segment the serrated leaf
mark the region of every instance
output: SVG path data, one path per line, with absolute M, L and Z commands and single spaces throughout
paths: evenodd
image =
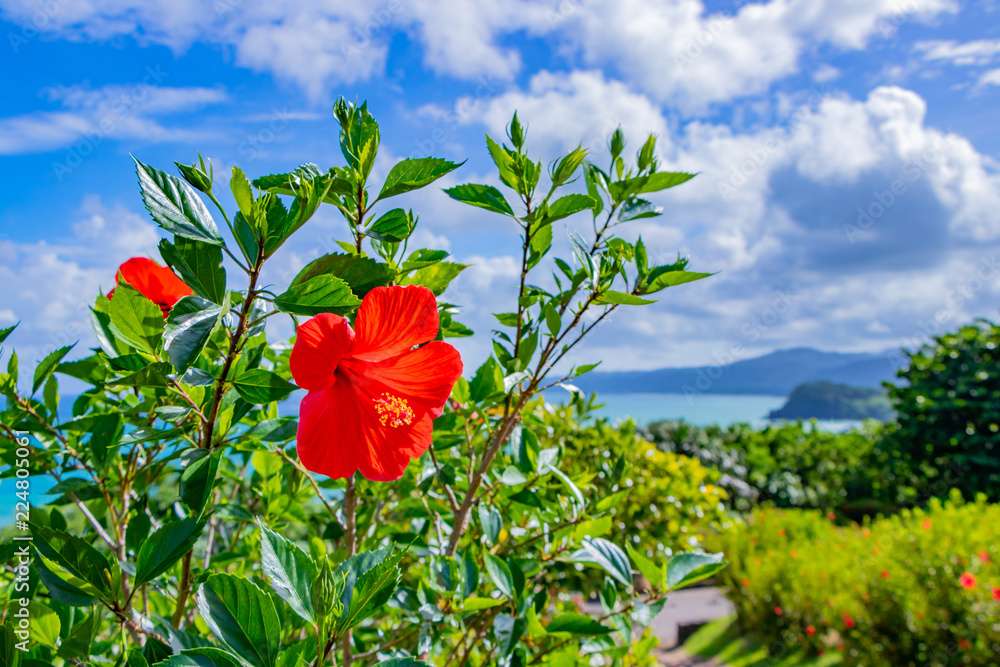
M 236 378 L 234 386 L 241 397 L 251 403 L 264 404 L 282 400 L 297 388 L 275 372 L 258 368 L 246 371 Z
M 561 197 L 552 202 L 548 205 L 546 219 L 550 222 L 555 221 L 585 210 L 592 210 L 594 203 L 591 195 L 577 194 L 569 194 Z
M 478 184 L 462 184 L 444 190 L 451 198 L 464 203 L 498 213 L 510 216 L 514 215 L 512 208 L 498 189 L 490 185 Z
M 611 304 L 618 305 L 631 305 L 636 306 L 647 305 L 655 302 L 655 300 L 645 299 L 633 294 L 612 290 L 608 290 L 601 293 L 599 297 L 594 302 L 603 305 Z
M 428 158 L 411 158 L 405 159 L 393 166 L 386 178 L 378 197 L 382 199 L 405 193 L 426 186 L 462 165 L 464 163 L 456 163 L 440 158 L 426 157 Z
M 164 320 L 161 309 L 155 304 L 130 286 L 121 283 L 116 286 L 109 305 L 110 326 L 115 336 L 137 350 L 151 354 L 155 354 L 162 332 Z
M 313 622 L 313 609 L 311 595 L 311 587 L 317 576 L 317 567 L 312 558 L 297 545 L 269 528 L 258 519 L 258 524 L 261 534 L 261 566 L 275 592 L 291 607 L 294 612 L 309 622 Z
M 342 630 L 354 627 L 366 618 L 376 612 L 391 596 L 398 584 L 401 576 L 399 565 L 405 550 L 393 548 L 385 552 L 371 552 L 353 557 L 352 561 L 356 564 L 365 563 L 364 571 L 356 574 L 356 578 L 349 590 L 349 597 L 343 613 L 336 624 Z M 344 564 L 350 567 L 351 560 Z
M 470 384 L 470 395 L 473 402 L 480 402 L 490 397 L 502 394 L 504 390 L 504 378 L 503 371 L 499 364 L 494 358 L 490 356 L 476 371 Z
M 440 262 L 421 268 L 411 273 L 402 280 L 400 284 L 413 284 L 425 286 L 438 296 L 444 293 L 449 285 L 469 265 L 453 262 Z
M 32 384 L 32 395 L 52 376 L 61 361 L 69 352 L 74 347 L 76 343 L 72 343 L 51 352 L 44 357 L 35 368 Z
M 87 542 L 70 534 L 47 527 L 32 523 L 31 528 L 34 546 L 40 554 L 66 570 L 70 574 L 91 586 L 106 599 L 113 599 L 117 592 L 114 586 L 117 579 L 117 570 L 107 558 Z
M 163 336 L 164 349 L 178 373 L 182 373 L 195 362 L 210 336 L 221 315 L 221 307 L 206 299 L 198 296 L 186 296 L 179 300 L 172 308 L 167 318 Z
M 379 217 L 366 231 L 366 235 L 379 241 L 397 243 L 406 240 L 414 230 L 412 215 L 402 208 L 396 208 L 388 211 Z
M 193 546 L 201 532 L 204 524 L 189 517 L 164 524 L 145 539 L 136 558 L 135 585 L 139 586 L 154 579 L 172 566 Z
M 355 295 L 362 297 L 371 289 L 377 286 L 389 284 L 393 278 L 392 273 L 388 266 L 377 262 L 369 258 L 340 253 L 331 253 L 320 257 L 306 265 L 295 277 L 291 284 L 296 286 L 300 285 L 317 276 L 327 274 L 332 275 L 339 278 L 348 284 Z
M 213 647 L 197 647 L 183 650 L 179 653 L 171 656 L 166 659 L 156 663 L 153 667 L 245 667 L 243 662 L 235 655 L 225 650 Z
M 199 612 L 212 633 L 230 649 L 248 663 L 256 667 L 273 667 L 278 654 L 281 631 L 278 617 L 272 601 L 269 596 L 254 583 L 245 578 L 229 574 L 213 574 L 198 588 L 197 601 Z
M 196 293 L 216 303 L 221 305 L 226 294 L 226 274 L 223 264 L 223 252 L 221 247 L 177 236 L 173 243 L 165 239 L 160 241 L 159 248 L 162 257 Z
M 295 314 L 311 316 L 321 313 L 347 313 L 360 304 L 360 300 L 356 297 L 347 282 L 333 275 L 323 274 L 314 277 L 300 284 L 293 284 L 274 300 L 275 305 L 283 311 Z
M 193 188 L 183 180 L 144 164 L 134 157 L 143 203 L 155 222 L 170 233 L 214 245 L 222 245 L 223 241 L 212 217 L 206 206 Z

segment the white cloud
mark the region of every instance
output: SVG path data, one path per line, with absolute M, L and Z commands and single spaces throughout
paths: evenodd
M 158 258 L 156 251 L 157 233 L 149 221 L 131 210 L 118 206 L 107 206 L 98 197 L 90 196 L 81 203 L 81 217 L 72 224 L 70 237 L 28 243 L 0 240 L 0 284 L 5 285 L 3 319 L 22 322 L 11 342 L 28 365 L 56 347 L 76 341 L 84 347 L 93 343 L 87 310 L 100 290 L 112 287 L 117 266 L 129 257 L 142 255 Z
M 960 42 L 949 40 L 922 41 L 916 45 L 917 51 L 921 53 L 926 60 L 933 61 L 940 61 L 960 66 L 982 65 L 991 63 L 1000 56 L 1000 40 L 978 40 L 966 42 Z
M 185 141 L 202 137 L 200 133 L 191 130 L 164 126 L 154 117 L 192 110 L 226 100 L 225 92 L 219 89 L 194 87 L 162 87 L 146 84 L 132 86 L 110 86 L 91 88 L 83 86 L 53 87 L 44 91 L 46 98 L 63 108 L 58 111 L 44 111 L 0 118 L 0 155 L 45 151 L 68 146 L 85 138 L 139 139 L 145 141 Z
M 1000 86 L 1000 68 L 996 68 L 983 73 L 978 80 L 978 87 L 982 88 L 990 86 Z
M 511 80 L 521 69 L 522 54 L 504 41 L 515 33 L 544 37 L 557 48 L 578 52 L 593 66 L 613 65 L 620 75 L 659 101 L 697 112 L 710 104 L 764 91 L 772 82 L 797 72 L 802 54 L 820 44 L 842 49 L 861 49 L 875 36 L 889 32 L 901 21 L 930 18 L 957 9 L 956 0 L 771 0 L 746 4 L 734 13 L 708 11 L 701 0 L 664 0 L 653 4 L 642 0 L 566 0 L 477 2 L 473 0 L 409 3 L 390 0 L 356 3 L 310 0 L 294 3 L 240 3 L 224 0 L 207 4 L 186 0 L 52 0 L 41 7 L 30 0 L 0 0 L 7 18 L 30 30 L 74 38 L 104 39 L 139 35 L 138 40 L 164 44 L 178 51 L 198 40 L 233 48 L 237 63 L 298 85 L 314 99 L 326 97 L 334 84 L 366 80 L 384 71 L 389 42 L 394 31 L 408 31 L 422 47 L 425 65 L 437 72 L 483 83 Z
M 661 102 L 697 113 L 711 104 L 765 91 L 772 82 L 797 72 L 802 53 L 823 43 L 842 49 L 861 49 L 876 35 L 890 30 L 901 21 L 927 18 L 958 9 L 954 0 L 775 0 L 745 4 L 734 14 L 708 13 L 701 0 L 676 0 L 651 4 L 642 0 L 624 0 L 612 3 L 595 0 L 584 2 L 569 22 L 574 27 L 565 33 L 590 64 L 612 63 L 619 74 Z

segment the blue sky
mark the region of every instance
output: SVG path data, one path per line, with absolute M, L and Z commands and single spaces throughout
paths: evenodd
M 129 255 L 153 254 L 157 235 L 137 197 L 129 152 L 161 168 L 205 153 L 223 176 L 236 163 L 252 174 L 271 173 L 309 160 L 325 166 L 341 163 L 329 107 L 337 96 L 367 100 L 383 126 L 382 174 L 398 158 L 431 154 L 469 161 L 449 182 L 491 180 L 482 132 L 498 135 L 515 108 L 529 125 L 529 144 L 545 161 L 581 142 L 601 161 L 605 136 L 620 123 L 635 149 L 646 132 L 656 132 L 664 166 L 701 172 L 694 182 L 660 196 L 664 217 L 635 227 L 660 259 L 686 254 L 697 269 L 720 271 L 719 277 L 666 293 L 658 305 L 622 316 L 580 353 L 614 368 L 723 363 L 779 347 L 805 345 L 844 350 L 882 350 L 913 343 L 978 315 L 996 319 L 1000 293 L 1000 133 L 995 132 L 1000 86 L 1000 3 L 946 0 L 560 1 L 293 3 L 107 0 L 0 0 L 0 42 L 6 87 L 0 119 L 0 173 L 5 195 L 0 211 L 0 325 L 23 320 L 16 344 L 29 358 L 68 340 L 90 341 L 85 307 Z M 433 187 L 407 201 L 421 216 L 420 240 L 473 264 L 449 295 L 480 334 L 490 329 L 490 311 L 505 310 L 516 276 L 513 232 L 499 219 L 464 208 Z M 304 227 L 267 276 L 277 285 L 346 234 L 331 213 Z M 482 356 L 486 336 L 463 343 L 466 356 Z

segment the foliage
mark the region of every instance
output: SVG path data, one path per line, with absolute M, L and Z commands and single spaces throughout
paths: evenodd
M 409 247 L 420 219 L 409 210 L 390 208 L 392 198 L 428 185 L 461 165 L 441 158 L 410 158 L 393 165 L 377 189 L 370 184 L 380 142 L 379 126 L 367 108 L 341 101 L 334 107 L 344 164 L 323 169 L 311 163 L 253 180 L 234 166 L 226 193 L 219 193 L 210 164 L 179 165 L 181 178 L 136 161 L 142 201 L 167 236 L 160 245 L 162 258 L 194 293 L 165 295 L 162 305 L 125 277 L 91 308 L 98 347 L 70 361 L 65 347 L 42 359 L 30 378 L 21 378 L 14 353 L 0 382 L 7 404 L 0 418 L 5 478 L 17 476 L 22 432 L 31 443 L 29 472 L 56 479 L 51 507 L 32 510 L 30 585 L 5 598 L 4 654 L 11 652 L 21 598 L 31 605 L 32 664 L 227 665 L 293 666 L 331 664 L 481 664 L 645 664 L 654 642 L 640 633 L 671 591 L 712 575 L 723 567 L 721 556 L 673 554 L 668 560 L 625 549 L 630 533 L 606 528 L 613 516 L 603 489 L 621 483 L 625 465 L 598 481 L 594 471 L 544 431 L 551 418 L 524 411 L 540 392 L 584 373 L 595 364 L 569 366 L 567 356 L 587 334 L 616 310 L 650 303 L 654 294 L 708 276 L 687 270 L 686 260 L 654 265 L 642 240 L 626 240 L 617 230 L 632 220 L 660 215 L 644 195 L 680 185 L 693 175 L 659 170 L 652 136 L 629 167 L 620 130 L 610 137 L 610 164 L 602 170 L 579 148 L 553 161 L 548 171 L 525 152 L 525 129 L 515 113 L 505 146 L 486 138 L 504 192 L 490 184 L 462 184 L 446 190 L 453 199 L 496 213 L 520 234 L 520 287 L 510 310 L 499 314 L 490 358 L 458 383 L 434 426 L 434 446 L 393 483 L 318 478 L 303 466 L 293 447 L 298 421 L 281 404 L 296 388 L 289 380 L 289 345 L 268 341 L 268 319 L 333 314 L 354 318 L 361 299 L 378 285 L 423 285 L 440 297 L 465 267 L 441 250 Z M 313 259 L 287 286 L 266 279 L 266 264 L 321 206 L 337 209 L 345 223 L 339 251 Z M 558 585 L 568 566 L 579 566 L 600 584 L 603 611 L 584 617 Z M 585 213 L 592 219 L 586 237 L 571 233 L 568 257 L 555 257 L 557 222 Z M 453 304 L 439 301 L 441 337 L 471 335 Z M 60 402 L 60 379 L 70 376 L 88 387 L 68 406 Z M 637 571 L 651 584 L 642 594 L 633 585 Z M 9 557 L 21 543 L 7 541 L 3 553 Z
M 947 502 L 933 500 L 926 510 L 917 509 L 862 525 L 839 526 L 819 513 L 795 510 L 761 510 L 753 513 L 742 526 L 723 534 L 717 546 L 724 548 L 732 566 L 723 574 L 742 627 L 791 652 L 804 646 L 814 651 L 839 650 L 846 664 L 883 665 L 993 665 L 1000 650 L 1000 506 L 987 504 L 983 497 L 967 505 L 956 492 Z
M 968 498 L 977 493 L 986 493 L 992 500 L 1000 499 L 1000 354 L 1000 325 L 983 319 L 943 335 L 907 354 L 908 364 L 898 372 L 899 384 L 887 385 L 890 399 L 897 414 L 898 429 L 886 443 L 886 451 L 896 457 L 896 469 L 916 490 L 918 500 L 933 496 L 943 496 L 951 488 L 959 488 Z
M 767 503 L 775 506 L 835 510 L 853 515 L 863 514 L 888 507 L 883 500 L 894 493 L 883 473 L 888 467 L 878 446 L 884 427 L 874 422 L 867 423 L 860 428 L 844 432 L 823 431 L 810 422 L 794 422 L 756 428 L 746 424 L 700 427 L 681 422 L 654 422 L 647 427 L 648 437 L 661 449 L 697 458 L 705 465 L 722 471 L 720 483 L 728 492 L 735 508 L 746 512 L 757 503 Z
M 639 434 L 634 423 L 628 420 L 614 425 L 605 419 L 587 420 L 589 404 L 580 398 L 566 407 L 538 403 L 530 414 L 539 424 L 537 431 L 543 447 L 558 447 L 566 474 L 573 480 L 586 480 L 600 507 L 607 509 L 607 517 L 576 527 L 580 534 L 587 532 L 594 536 L 629 535 L 626 548 L 654 561 L 688 550 L 703 548 L 705 537 L 727 525 L 731 519 L 725 505 L 727 494 L 718 484 L 718 473 L 689 457 L 659 450 Z M 593 577 L 572 577 L 571 588 L 583 591 L 593 587 Z
M 769 413 L 769 419 L 803 419 L 854 420 L 875 419 L 884 421 L 892 419 L 893 413 L 883 391 L 823 381 L 805 383 L 795 387 L 782 407 Z

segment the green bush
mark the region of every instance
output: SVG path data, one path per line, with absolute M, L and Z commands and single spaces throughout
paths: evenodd
M 745 522 L 722 535 L 716 547 L 724 548 L 732 565 L 723 575 L 741 627 L 790 652 L 806 646 L 815 652 L 840 650 L 847 664 L 879 666 L 926 665 L 995 665 L 1000 644 L 1000 505 L 988 504 L 983 496 L 973 503 L 964 503 L 956 492 L 948 501 L 933 500 L 927 509 L 906 510 L 895 516 L 862 525 L 840 526 L 818 512 L 795 510 L 757 510 Z
M 695 457 L 704 464 L 719 469 L 723 474 L 721 482 L 730 494 L 734 508 L 747 511 L 757 503 L 768 503 L 779 507 L 835 510 L 855 515 L 868 513 L 886 507 L 878 500 L 890 494 L 884 486 L 885 455 L 876 446 L 885 427 L 877 422 L 867 422 L 861 428 L 841 433 L 819 430 L 813 422 L 797 422 L 769 426 L 759 429 L 746 424 L 738 424 L 726 427 L 711 426 L 702 428 L 682 422 L 655 422 L 648 427 L 648 437 L 662 449 Z
M 890 400 L 897 414 L 897 427 L 892 437 L 886 440 L 886 452 L 896 455 L 900 473 L 910 478 L 919 499 L 946 494 L 950 488 L 960 488 L 967 497 L 984 492 L 993 500 L 1000 498 L 1000 353 L 1000 325 L 983 319 L 935 339 L 908 354 L 908 364 L 898 372 L 899 385 L 887 385 Z

